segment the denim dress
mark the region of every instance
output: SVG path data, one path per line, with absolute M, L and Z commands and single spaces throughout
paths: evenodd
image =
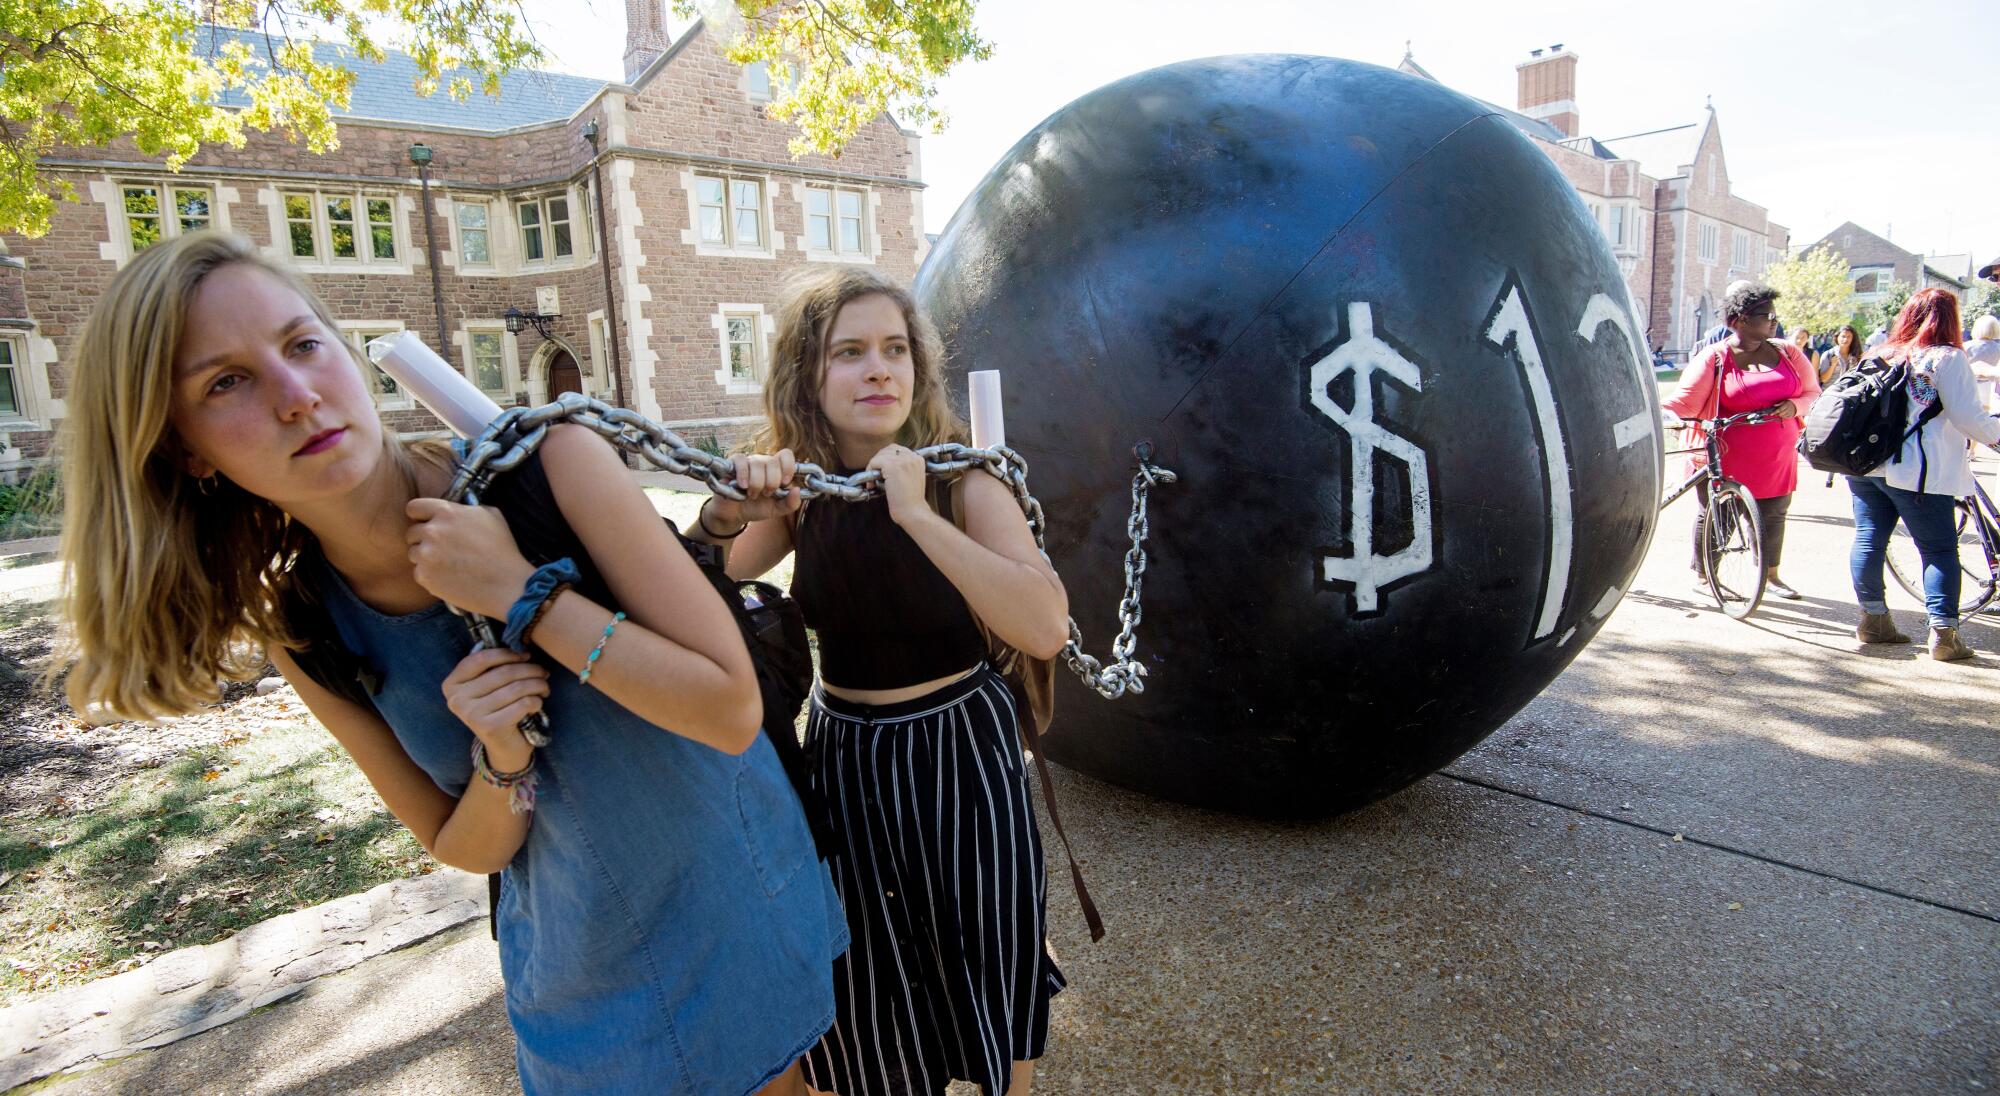
M 520 1079 L 526 1094 L 734 1094 L 754 1092 L 792 1064 L 828 1030 L 834 1018 L 832 964 L 848 945 L 846 918 L 779 760 L 766 737 L 737 757 L 651 725 L 557 666 L 546 703 L 553 743 L 538 751 L 538 799 L 526 840 L 504 873 L 496 926 L 507 1009 L 515 1032 Z M 461 796 L 471 778 L 471 733 L 446 707 L 440 682 L 471 649 L 466 626 L 441 603 L 413 614 L 388 616 L 363 604 L 329 566 L 315 583 L 343 642 L 381 676 L 374 704 L 410 757 L 448 794 Z

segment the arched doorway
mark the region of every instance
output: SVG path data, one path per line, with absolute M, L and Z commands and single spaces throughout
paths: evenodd
M 549 399 L 553 400 L 566 392 L 584 393 L 579 367 L 574 356 L 567 349 L 558 349 L 551 358 L 548 367 L 548 387 Z

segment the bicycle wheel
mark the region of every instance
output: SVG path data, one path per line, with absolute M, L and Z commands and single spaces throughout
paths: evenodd
M 1994 602 L 2000 577 L 2000 536 L 1990 520 L 1975 520 L 1972 505 L 1961 498 L 1955 508 L 1955 528 L 1958 545 L 1958 559 L 1962 574 L 1960 594 L 1960 615 L 1968 616 L 1983 610 Z M 1886 554 L 1887 568 L 1898 584 L 1920 604 L 1925 602 L 1922 559 L 1905 526 L 1899 522 L 1890 539 Z
M 1731 618 L 1741 619 L 1753 612 L 1761 601 L 1767 578 L 1761 555 L 1761 523 L 1755 502 L 1733 483 L 1713 491 L 1704 514 L 1700 537 L 1708 584 L 1721 609 Z

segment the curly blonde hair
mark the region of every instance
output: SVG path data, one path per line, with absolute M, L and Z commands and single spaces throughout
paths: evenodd
M 770 453 L 788 447 L 800 459 L 831 469 L 837 465 L 838 454 L 831 427 L 819 403 L 828 340 L 839 312 L 848 302 L 874 295 L 886 296 L 897 305 L 909 330 L 914 379 L 910 413 L 897 436 L 897 442 L 912 448 L 968 440 L 967 427 L 951 405 L 943 382 L 943 342 L 906 289 L 874 271 L 849 266 L 812 270 L 795 279 L 778 314 L 776 341 L 770 375 L 763 390 L 767 421 L 753 436 L 748 451 Z
M 174 361 L 198 287 L 215 270 L 238 264 L 254 267 L 298 294 L 330 334 L 340 330 L 326 305 L 291 267 L 261 255 L 248 240 L 219 231 L 203 231 L 154 245 L 137 256 L 107 287 L 87 323 L 69 368 L 68 412 L 57 439 L 67 501 L 60 550 L 66 574 L 66 648 L 50 663 L 46 684 L 68 669 L 64 689 L 74 710 L 94 718 L 152 719 L 191 712 L 218 698 L 222 680 L 248 680 L 262 672 L 267 644 L 292 646 L 280 600 L 291 566 L 311 535 L 275 505 L 215 476 L 211 486 L 194 480 L 170 422 Z M 412 461 L 391 432 L 384 431 L 384 450 L 414 485 Z M 357 353 L 343 341 L 358 368 L 365 368 Z

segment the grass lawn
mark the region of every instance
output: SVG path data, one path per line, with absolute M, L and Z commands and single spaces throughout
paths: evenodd
M 99 800 L 67 810 L 53 802 L 26 818 L 10 818 L 0 841 L 0 934 L 10 941 L 0 973 L 0 1006 L 21 995 L 129 969 L 154 952 L 219 940 L 258 921 L 397 879 L 429 872 L 435 866 L 408 832 L 387 812 L 352 762 L 300 705 L 296 718 L 269 720 L 191 751 L 173 761 L 116 779 Z
M 220 703 L 185 720 L 88 726 L 61 700 L 16 681 L 0 686 L 0 937 L 7 941 L 0 969 L 0 1005 L 137 966 L 161 951 L 220 940 L 257 921 L 434 869 L 434 862 L 384 807 L 361 773 L 288 688 L 260 696 L 249 685 L 232 685 Z M 36 673 L 50 652 L 59 570 L 45 554 L 0 559 L 0 653 Z M 648 488 L 655 509 L 687 528 L 705 495 Z M 767 577 L 783 586 L 792 578 L 789 559 Z

